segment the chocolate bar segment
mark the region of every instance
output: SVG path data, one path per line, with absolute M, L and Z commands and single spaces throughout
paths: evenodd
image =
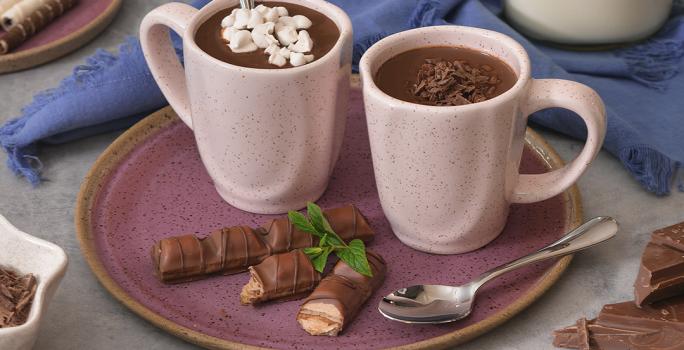
M 667 327 L 657 330 L 630 330 L 604 326 L 596 323 L 596 319 L 587 322 L 584 329 L 577 325 L 558 330 L 554 332 L 554 340 L 553 345 L 557 347 L 585 350 L 673 350 L 684 349 L 684 340 L 682 333 L 671 328 Z M 588 333 L 589 343 L 582 343 L 578 334 L 582 332 Z
M 634 285 L 635 301 L 637 305 L 641 306 L 684 293 L 684 222 L 672 226 L 657 230 L 652 235 L 651 239 L 642 255 L 641 265 Z
M 676 297 L 639 308 L 632 301 L 605 305 L 595 320 L 584 322 L 579 321 L 576 325 L 559 330 L 554 332 L 554 346 L 575 349 L 645 350 L 684 349 L 684 297 Z
M 152 258 L 156 274 L 163 282 L 174 283 L 200 279 L 216 273 L 231 274 L 246 271 L 249 266 L 257 265 L 269 256 L 297 249 L 318 245 L 318 238 L 308 233 L 298 230 L 286 217 L 268 222 L 263 227 L 254 229 L 246 226 L 238 226 L 220 229 L 203 238 L 191 234 L 163 239 L 152 246 Z M 343 239 L 347 241 L 357 238 L 367 243 L 373 239 L 374 233 L 365 218 L 355 206 L 350 205 L 322 212 L 335 232 Z
M 0 38 L 0 55 L 5 54 L 9 52 L 43 29 L 57 17 L 61 15 L 76 4 L 76 0 L 47 0 L 28 16 L 15 18 L 5 17 L 2 18 L 3 22 L 8 21 L 7 26 L 7 33 Z M 4 15 L 13 12 L 8 10 Z M 12 24 L 13 20 L 17 25 Z
M 304 330 L 313 335 L 337 336 L 340 331 L 355 318 L 362 306 L 375 290 L 379 288 L 384 280 L 386 273 L 386 263 L 380 255 L 367 250 L 367 256 L 373 277 L 367 277 L 355 271 L 344 262 L 340 261 L 336 264 L 332 272 L 322 280 L 313 292 L 305 301 L 301 307 L 296 318 Z
M 638 307 L 632 302 L 627 302 L 605 305 L 597 318 L 597 323 L 604 326 L 632 330 L 650 330 L 655 331 L 666 327 L 678 329 L 679 331 L 684 332 L 684 297 L 676 297 L 652 304 Z
M 242 304 L 256 304 L 274 300 L 296 300 L 304 297 L 316 287 L 321 279 L 321 274 L 315 269 L 308 256 L 301 250 L 297 249 L 289 252 L 273 255 L 256 265 L 249 267 L 250 281 L 243 287 L 240 298 Z

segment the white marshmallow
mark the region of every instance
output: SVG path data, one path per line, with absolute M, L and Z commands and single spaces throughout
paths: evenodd
M 261 13 L 255 9 L 252 9 L 251 12 L 249 20 L 247 24 L 247 28 L 252 29 L 258 25 L 264 23 L 264 19 Z
M 279 15 L 277 11 L 277 10 L 270 8 L 265 12 L 261 14 L 263 15 L 265 21 L 268 22 L 276 22 L 280 16 Z
M 253 42 L 252 37 L 250 31 L 246 30 L 241 30 L 232 35 L 229 46 L 232 52 L 237 53 L 253 52 L 258 49 L 257 45 Z
M 223 18 L 221 25 L 222 28 L 232 27 L 235 21 L 235 17 L 234 13 Z
M 291 54 L 291 52 L 288 48 L 282 47 L 284 48 L 280 48 L 279 52 L 278 50 L 278 54 L 279 54 L 284 57 L 289 59 Z
M 223 39 L 227 42 L 230 42 L 235 33 L 239 32 L 237 31 L 240 31 L 232 27 L 228 27 L 223 29 L 221 35 Z
M 287 62 L 286 58 L 276 52 L 276 53 L 273 54 L 269 56 L 268 62 L 271 64 L 273 64 L 280 67 L 284 66 Z
M 264 53 L 268 55 L 272 55 L 277 52 L 279 51 L 280 47 L 277 43 L 274 43 L 267 47 L 264 51 Z
M 258 11 L 263 15 L 265 13 L 270 10 L 270 8 L 262 4 L 259 5 L 254 8 L 254 9 Z
M 235 15 L 236 13 L 240 8 L 235 8 L 231 11 L 231 15 Z
M 298 39 L 298 35 L 296 29 L 293 27 L 284 25 L 279 21 L 275 26 L 276 35 L 280 43 L 284 46 L 286 46 L 297 41 Z
M 269 34 L 265 34 L 259 33 L 255 31 L 252 31 L 251 34 L 252 39 L 255 44 L 260 48 L 268 48 L 270 45 L 279 43 L 278 42 L 278 41 L 273 35 Z
M 253 33 L 266 34 L 273 34 L 275 25 L 273 22 L 267 22 L 258 25 L 254 27 L 252 31 Z
M 296 15 L 292 17 L 296 26 L 297 29 L 307 29 L 312 26 L 312 21 L 306 17 L 302 15 Z
M 288 16 L 288 10 L 284 7 L 274 7 L 274 9 L 278 12 L 279 16 Z
M 296 29 L 296 22 L 293 17 L 285 16 L 281 16 L 283 17 L 279 17 L 277 21 L 277 25 L 283 26 L 287 26 L 292 27 Z
M 298 34 L 298 38 L 295 44 L 291 44 L 287 47 L 292 51 L 302 53 L 309 52 L 313 49 L 313 42 L 309 34 L 306 30 L 301 30 Z
M 233 26 L 234 28 L 239 29 L 243 29 L 247 28 L 247 26 L 250 20 L 251 15 L 251 11 L 247 9 L 238 9 L 238 10 L 235 14 L 235 20 Z
M 296 52 L 292 52 L 290 55 L 290 64 L 293 66 L 300 66 L 311 62 L 315 59 L 313 55 L 305 55 L 301 53 Z

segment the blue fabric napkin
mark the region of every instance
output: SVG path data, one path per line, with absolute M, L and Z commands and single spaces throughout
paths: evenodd
M 684 54 L 684 10 L 676 4 L 671 17 L 663 29 L 647 41 L 611 51 L 571 51 L 554 48 L 528 40 L 502 20 L 500 0 L 378 0 L 371 2 L 352 0 L 331 0 L 350 14 L 354 27 L 354 65 L 365 50 L 378 40 L 389 34 L 421 26 L 455 24 L 485 28 L 505 33 L 522 43 L 531 57 L 534 78 L 559 78 L 579 81 L 597 90 L 607 104 L 608 128 L 604 148 L 620 159 L 627 169 L 648 191 L 661 195 L 669 193 L 677 170 L 684 159 L 684 116 L 684 76 L 678 74 L 684 64 L 681 59 Z M 101 50 L 80 66 L 55 89 L 38 94 L 32 103 L 23 109 L 21 116 L 0 128 L 0 143 L 8 154 L 8 165 L 16 173 L 24 176 L 35 185 L 42 180 L 37 169 L 36 145 L 40 143 L 61 143 L 103 132 L 128 127 L 142 117 L 166 104 L 145 63 L 137 39 L 129 39 L 120 49 L 117 56 Z M 579 139 L 585 138 L 586 130 L 580 119 L 570 111 L 553 109 L 535 113 L 532 122 Z M 191 3 L 197 7 L 205 5 L 208 0 L 198 0 Z M 176 46 L 180 52 L 179 39 L 174 37 Z

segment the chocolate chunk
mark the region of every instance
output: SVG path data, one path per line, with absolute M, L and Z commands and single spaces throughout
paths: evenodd
M 299 249 L 290 252 L 272 255 L 257 265 L 249 267 L 250 281 L 243 287 L 240 298 L 242 304 L 256 304 L 273 300 L 296 300 L 304 297 L 318 285 L 322 276 L 313 266 L 308 256 Z
M 491 69 L 480 69 L 472 66 L 466 61 L 458 60 L 426 59 L 419 69 L 415 83 L 412 87 L 412 94 L 431 105 L 444 106 L 455 106 L 485 101 L 493 96 L 497 86 L 501 81 L 497 76 L 491 73 Z
M 332 272 L 322 280 L 310 296 L 305 300 L 296 317 L 303 329 L 312 335 L 319 335 L 336 336 L 350 322 L 355 318 L 362 306 L 374 291 L 378 289 L 384 280 L 386 273 L 386 264 L 382 256 L 367 250 L 367 256 L 373 277 L 367 277 L 355 271 L 344 262 L 340 261 L 336 264 Z
M 20 22 L 9 29 L 7 33 L 0 38 L 0 55 L 6 54 L 23 43 L 28 39 L 44 28 L 56 18 L 75 5 L 77 0 L 48 0 L 38 9 Z M 2 19 L 12 21 L 9 17 Z
M 577 325 L 554 331 L 554 346 L 576 349 L 608 349 L 615 350 L 619 349 L 632 350 L 684 349 L 684 320 L 680 318 L 684 313 L 684 297 L 677 297 L 639 308 L 632 301 L 606 305 L 596 319 L 583 324 L 579 320 Z M 584 340 L 582 333 L 587 333 L 588 342 Z
M 200 238 L 194 235 L 186 235 L 167 238 L 155 243 L 152 249 L 152 258 L 156 273 L 162 282 L 175 283 L 200 279 L 216 273 L 231 274 L 246 271 L 248 267 L 258 264 L 269 256 L 293 250 L 317 245 L 319 239 L 310 234 L 299 230 L 286 217 L 271 221 L 260 228 L 255 229 L 244 226 L 238 226 L 220 229 L 211 233 L 206 237 Z M 373 240 L 374 234 L 365 218 L 355 206 L 350 205 L 343 207 L 327 210 L 323 212 L 335 232 L 343 239 L 347 241 L 357 238 L 367 242 Z
M 640 308 L 636 306 L 633 302 L 627 302 L 605 305 L 597 318 L 597 322 L 604 326 L 634 330 L 658 330 L 664 327 L 672 327 L 684 332 L 684 319 L 679 317 L 684 317 L 684 297 L 676 297 L 649 305 L 645 305 Z
M 658 230 L 652 234 L 651 241 L 644 250 L 638 275 L 634 285 L 635 301 L 637 305 L 641 306 L 684 293 L 684 222 Z
M 26 322 L 37 287 L 37 282 L 35 277 L 31 274 L 21 276 L 12 270 L 6 269 L 0 267 L 0 328 L 12 327 L 21 325 Z

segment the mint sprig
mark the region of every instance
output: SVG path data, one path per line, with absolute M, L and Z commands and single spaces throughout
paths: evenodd
M 323 214 L 319 206 L 311 202 L 307 203 L 307 210 L 308 218 L 299 212 L 293 211 L 288 212 L 288 216 L 292 224 L 300 230 L 311 234 L 319 238 L 319 242 L 318 247 L 314 247 L 304 248 L 303 251 L 310 259 L 314 267 L 317 271 L 322 273 L 330 254 L 334 252 L 340 259 L 349 265 L 352 269 L 365 276 L 372 277 L 372 273 L 367 258 L 364 242 L 359 239 L 354 239 L 347 244 L 336 234 Z

